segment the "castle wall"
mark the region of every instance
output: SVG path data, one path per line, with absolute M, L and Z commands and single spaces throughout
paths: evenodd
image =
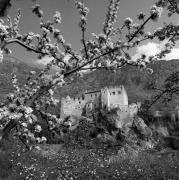
M 137 113 L 140 107 L 138 103 L 135 103 L 131 104 L 128 106 L 125 105 L 120 107 L 117 112 L 118 116 L 120 117 L 121 121 L 117 122 L 117 127 L 120 128 L 123 126 L 123 123 L 128 124 L 126 123 L 131 123 L 132 121 L 130 120 L 134 118 L 134 117 Z
M 128 106 L 128 97 L 126 92 L 123 86 L 121 86 L 119 87 L 109 88 L 109 94 L 110 94 L 109 98 L 110 104 L 110 108 L 112 108 L 122 106 Z
M 84 98 L 86 99 L 84 99 L 86 103 L 92 102 L 93 103 L 93 107 L 96 108 L 100 107 L 101 92 L 99 91 L 95 91 L 93 92 L 89 93 L 91 92 L 85 93 L 85 94 Z
M 102 105 L 103 109 L 104 107 L 108 109 L 124 106 L 124 110 L 127 105 L 128 107 L 128 97 L 126 92 L 123 86 L 119 86 L 121 87 L 117 87 L 105 88 L 101 90 L 101 97 Z
M 70 115 L 81 116 L 83 109 L 86 103 L 84 99 L 81 97 L 72 99 L 68 97 L 69 98 L 63 98 L 61 102 L 61 118 L 63 118 Z
M 109 96 L 110 96 L 108 88 L 103 88 L 105 89 L 101 89 L 101 104 L 102 108 L 107 109 L 111 108 L 110 107 L 110 105 Z
M 129 108 L 128 103 L 128 97 L 126 92 L 123 86 L 119 86 L 121 87 L 114 87 L 101 89 L 101 91 L 86 92 L 85 94 L 80 97 L 71 99 L 73 98 L 67 97 L 62 99 L 61 102 L 61 118 L 71 115 L 77 116 L 81 116 L 84 109 L 90 114 L 90 109 L 91 111 L 94 109 L 99 108 L 103 108 L 109 110 L 113 108 L 118 107 L 121 113 L 123 113 L 122 116 L 128 116 L 125 114 L 134 114 L 138 111 L 137 107 L 130 106 Z

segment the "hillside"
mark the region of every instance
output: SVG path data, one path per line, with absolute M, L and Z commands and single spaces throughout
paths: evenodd
M 157 92 L 149 90 L 149 87 L 152 82 L 154 82 L 159 86 L 157 87 L 161 87 L 164 81 L 167 77 L 169 75 L 173 72 L 179 70 L 179 60 L 172 60 L 170 61 L 159 61 L 152 64 L 150 66 L 153 70 L 154 71 L 152 75 L 150 74 L 146 71 L 145 70 L 141 71 L 132 66 L 127 66 L 120 69 L 115 73 L 105 70 L 97 70 L 90 73 L 84 75 L 84 77 L 77 80 L 70 85 L 57 92 L 58 96 L 64 96 L 68 95 L 73 96 L 79 95 L 85 91 L 88 90 L 97 90 L 102 88 L 106 86 L 109 86 L 124 85 L 127 91 L 129 98 L 129 102 L 142 101 L 146 99 L 150 99 L 151 95 Z M 179 98 L 177 98 L 173 100 L 172 105 L 174 105 L 179 102 Z
M 142 101 L 151 97 L 151 95 L 157 92 L 149 90 L 149 87 L 152 82 L 155 82 L 160 87 L 163 83 L 166 77 L 173 72 L 179 70 L 179 60 L 173 60 L 169 61 L 159 61 L 154 64 L 149 65 L 154 71 L 152 75 L 145 71 L 141 71 L 131 66 L 126 66 L 120 69 L 115 73 L 105 70 L 98 70 L 85 74 L 83 78 L 78 78 L 71 84 L 65 87 L 57 89 L 56 97 L 59 98 L 69 95 L 73 97 L 80 95 L 87 90 L 98 90 L 106 86 L 124 85 L 127 91 L 129 98 L 129 102 Z M 11 74 L 14 67 L 17 69 L 17 76 L 20 84 L 24 83 L 28 74 L 28 72 L 32 70 L 39 71 L 39 69 L 28 65 L 22 62 L 16 60 L 6 59 L 0 64 L 0 98 L 4 97 L 5 94 L 12 92 L 13 88 L 12 86 L 10 74 Z M 172 106 L 179 102 L 179 98 L 174 98 L 172 102 Z M 159 106 L 162 104 L 160 102 Z
M 16 73 L 18 79 L 18 83 L 21 85 L 25 83 L 27 77 L 29 72 L 33 70 L 36 71 L 38 71 L 38 68 L 33 67 L 17 60 L 12 59 L 8 58 L 9 59 L 4 59 L 0 64 L 0 97 L 1 99 L 8 93 L 13 91 L 13 87 L 11 81 L 11 73 L 13 72 L 13 68 L 15 68 L 17 70 Z

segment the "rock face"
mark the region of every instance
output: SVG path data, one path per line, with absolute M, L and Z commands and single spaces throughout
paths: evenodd
M 142 138 L 149 138 L 152 136 L 152 132 L 150 128 L 147 126 L 143 120 L 143 119 L 136 115 L 134 117 L 129 115 L 125 117 L 121 117 L 118 112 L 119 111 L 114 111 L 106 113 L 104 112 L 99 113 L 97 121 L 100 126 L 105 129 L 112 135 L 116 135 L 115 131 L 116 132 L 120 132 L 119 131 L 127 137 L 132 129 L 133 130 L 134 130 L 137 135 Z
M 134 119 L 133 123 L 133 127 L 136 128 L 136 129 L 139 133 L 145 137 L 151 137 L 152 136 L 152 132 L 150 128 L 146 125 L 143 119 L 137 116 L 135 116 Z
M 179 150 L 179 137 L 177 136 L 168 136 L 164 138 L 165 142 L 167 146 L 177 150 Z
M 97 138 L 96 140 L 100 140 L 102 142 L 109 143 L 110 145 L 114 143 L 114 144 L 118 143 L 121 144 L 127 142 L 131 144 L 140 144 L 145 147 L 147 148 L 151 148 L 152 146 L 150 142 L 149 144 L 150 137 L 152 136 L 152 132 L 150 128 L 146 125 L 142 118 L 136 115 L 134 116 L 130 116 L 130 114 L 124 118 L 125 117 L 119 115 L 118 111 L 114 109 L 115 110 L 109 111 L 104 111 L 96 112 L 93 116 L 93 121 L 89 121 L 85 119 L 78 119 L 80 118 L 74 116 L 70 116 L 64 121 L 64 125 L 69 127 L 68 128 L 68 132 L 64 136 L 63 134 L 64 142 L 68 142 L 66 141 L 73 142 L 86 142 L 88 145 L 92 139 Z M 71 139 L 72 141 L 68 141 Z M 144 145 L 142 145 L 142 141 Z

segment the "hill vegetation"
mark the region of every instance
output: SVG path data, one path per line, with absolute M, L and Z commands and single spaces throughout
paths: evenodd
M 13 91 L 13 86 L 11 80 L 11 73 L 13 72 L 13 68 L 16 72 L 16 74 L 18 81 L 19 84 L 22 85 L 26 82 L 26 78 L 28 77 L 29 72 L 33 70 L 34 71 L 39 71 L 39 69 L 22 62 L 9 58 L 5 59 L 0 63 L 0 97 L 1 99 L 7 94 Z
M 165 80 L 171 73 L 177 71 L 179 68 L 179 60 L 173 60 L 169 61 L 158 61 L 154 63 L 149 65 L 153 70 L 153 74 L 150 74 L 145 70 L 141 72 L 135 67 L 131 66 L 126 66 L 122 68 L 117 70 L 118 71 L 114 73 L 111 71 L 103 69 L 98 70 L 85 74 L 83 78 L 80 78 L 76 80 L 70 85 L 65 87 L 57 92 L 57 96 L 65 96 L 69 95 L 73 97 L 79 95 L 83 93 L 87 90 L 98 90 L 106 86 L 111 86 L 124 85 L 127 91 L 127 93 L 129 97 L 129 103 L 139 101 L 143 102 L 145 100 L 150 99 L 153 95 L 157 93 L 157 91 L 151 90 L 151 87 L 154 83 L 158 87 L 162 87 Z M 173 100 L 166 106 L 175 106 L 179 101 L 179 99 L 175 98 L 173 98 Z M 156 106 L 161 106 L 161 102 L 160 103 Z M 162 103 L 164 106 L 165 104 Z
M 75 96 L 79 96 L 86 91 L 90 90 L 98 90 L 106 86 L 111 86 L 124 85 L 127 91 L 129 98 L 129 103 L 139 101 L 144 102 L 144 100 L 150 99 L 153 95 L 157 93 L 157 91 L 150 88 L 154 83 L 157 87 L 162 87 L 165 79 L 173 72 L 177 71 L 179 68 L 179 60 L 172 60 L 170 61 L 158 61 L 154 63 L 149 65 L 153 70 L 153 74 L 150 74 L 145 70 L 141 72 L 133 66 L 126 66 L 122 68 L 117 70 L 115 73 L 109 70 L 102 69 L 90 72 L 90 71 L 86 73 L 83 77 L 79 78 L 74 78 L 73 83 L 62 88 L 58 88 L 55 94 L 57 98 L 65 97 L 65 96 L 69 95 L 73 97 Z M 14 68 L 16 68 L 17 72 L 16 74 L 20 84 L 24 84 L 28 74 L 31 70 L 40 71 L 40 69 L 34 67 L 19 61 L 15 60 L 11 60 L 5 59 L 0 65 L 0 97 L 2 98 L 8 93 L 13 91 L 13 87 L 11 82 L 11 78 L 10 74 L 11 74 Z M 171 102 L 166 105 L 172 107 L 179 103 L 179 98 L 173 98 Z M 160 107 L 161 105 L 166 106 L 160 101 L 159 103 L 154 106 Z

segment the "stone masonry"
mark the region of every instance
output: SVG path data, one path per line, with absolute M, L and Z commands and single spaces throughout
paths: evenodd
M 86 92 L 82 95 L 78 97 L 72 98 L 71 99 L 68 95 L 66 98 L 62 98 L 61 101 L 61 117 L 62 119 L 66 117 L 71 115 L 75 116 L 80 117 L 84 111 L 86 116 L 90 115 L 90 111 L 91 112 L 95 109 L 104 109 L 109 110 L 115 108 L 119 108 L 122 116 L 131 115 L 133 115 L 137 113 L 139 106 L 139 104 L 134 103 L 130 105 L 128 105 L 128 98 L 127 93 L 123 85 L 120 86 L 110 87 L 106 87 L 98 91 L 94 91 Z

